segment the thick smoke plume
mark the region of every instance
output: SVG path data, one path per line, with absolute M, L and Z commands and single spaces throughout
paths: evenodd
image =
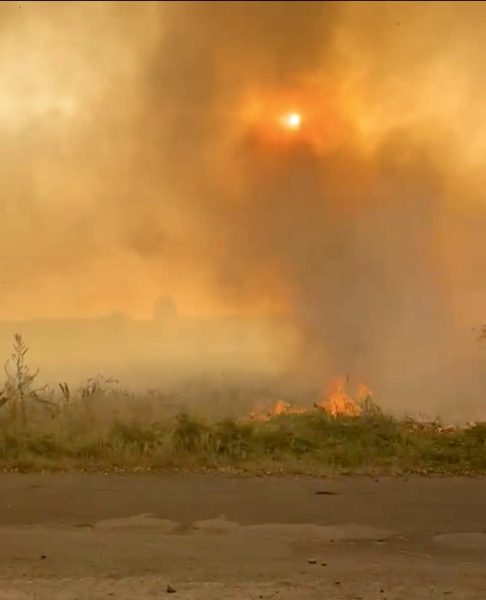
M 486 286 L 484 278 L 486 203 L 484 196 L 484 88 L 486 8 L 478 3 L 308 3 L 304 2 L 46 3 L 3 3 L 0 26 L 0 124 L 3 139 L 0 172 L 3 202 L 1 249 L 4 262 L 5 291 L 0 306 L 6 318 L 93 317 L 119 310 L 133 317 L 148 317 L 158 296 L 171 296 L 181 314 L 271 317 L 273 344 L 286 347 L 284 370 L 319 387 L 335 374 L 363 378 L 391 408 L 462 414 L 480 413 L 485 376 L 474 327 L 482 323 Z M 302 112 L 302 129 L 293 136 L 278 129 L 277 118 L 290 109 Z

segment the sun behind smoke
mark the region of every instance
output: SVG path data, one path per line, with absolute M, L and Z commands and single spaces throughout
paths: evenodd
M 286 114 L 281 120 L 282 125 L 286 128 L 292 130 L 297 130 L 300 128 L 302 119 L 301 114 L 295 112 L 291 112 L 293 113 Z

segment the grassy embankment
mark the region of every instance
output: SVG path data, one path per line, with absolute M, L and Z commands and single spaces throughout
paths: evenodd
M 444 433 L 431 424 L 421 428 L 383 416 L 349 418 L 341 417 L 335 419 L 317 412 L 301 415 L 281 415 L 264 422 L 254 423 L 229 419 L 210 423 L 196 420 L 181 414 L 174 420 L 145 424 L 134 421 L 115 420 L 109 425 L 90 418 L 83 422 L 65 415 L 43 424 L 14 425 L 3 420 L 0 437 L 0 467 L 5 469 L 32 470 L 86 469 L 91 470 L 162 470 L 166 469 L 227 470 L 268 473 L 282 472 L 328 474 L 343 473 L 425 473 L 486 474 L 486 424 L 479 424 L 467 429 Z
M 304 414 L 284 414 L 262 421 L 228 418 L 219 421 L 198 419 L 186 414 L 165 417 L 149 397 L 137 398 L 105 385 L 101 380 L 92 380 L 73 394 L 64 383 L 58 389 L 34 388 L 36 373 L 31 374 L 25 360 L 27 349 L 21 338 L 17 338 L 13 354 L 6 368 L 7 379 L 0 397 L 0 468 L 19 471 L 72 469 L 110 471 L 169 470 L 213 470 L 255 473 L 297 473 L 320 474 L 355 473 L 385 473 L 486 474 L 486 422 L 463 429 L 442 430 L 437 423 L 420 424 L 410 420 L 400 420 L 384 414 L 374 403 L 367 403 L 361 416 L 334 418 L 319 410 L 312 410 Z

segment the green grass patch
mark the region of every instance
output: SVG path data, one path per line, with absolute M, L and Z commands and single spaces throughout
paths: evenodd
M 79 418 L 72 420 L 61 414 L 47 421 L 20 425 L 4 419 L 0 432 L 0 467 L 12 470 L 57 470 L 62 469 L 139 471 L 144 470 L 230 470 L 260 473 L 375 473 L 486 474 L 486 423 L 478 424 L 468 428 L 443 431 L 434 422 L 417 427 L 410 421 L 402 421 L 380 414 L 334 418 L 317 411 L 304 414 L 277 416 L 261 423 L 227 418 L 219 421 L 200 420 L 184 413 L 162 421 L 144 423 L 133 419 L 96 420 L 96 415 L 89 414 L 89 427 Z

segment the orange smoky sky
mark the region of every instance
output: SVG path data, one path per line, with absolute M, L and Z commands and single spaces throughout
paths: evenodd
M 273 318 L 272 344 L 289 344 L 286 370 L 317 379 L 352 371 L 405 404 L 417 392 L 468 390 L 472 398 L 480 381 L 473 328 L 483 321 L 485 306 L 485 128 L 486 6 L 471 2 L 91 2 L 4 2 L 0 7 L 0 151 L 2 289 L 0 310 L 3 320 L 95 318 L 118 311 L 132 318 L 150 318 L 160 297 L 170 297 L 181 317 Z M 298 127 L 284 126 L 290 115 L 299 115 Z

